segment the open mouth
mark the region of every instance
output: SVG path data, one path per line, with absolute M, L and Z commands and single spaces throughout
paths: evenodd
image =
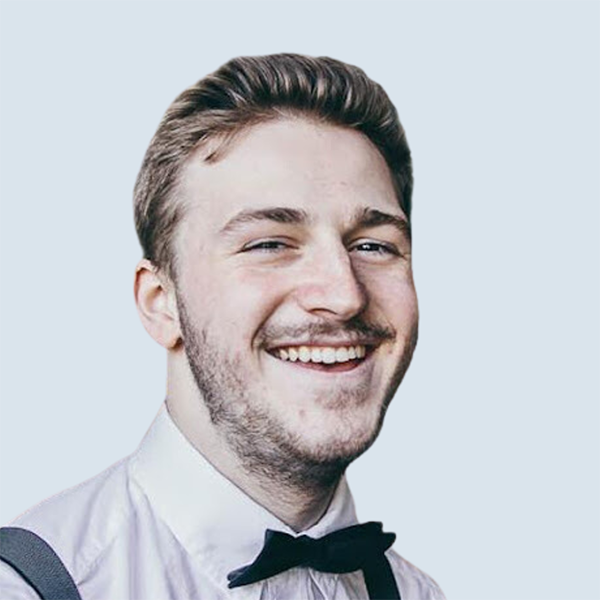
M 289 346 L 276 348 L 269 351 L 271 355 L 280 360 L 299 367 L 329 372 L 339 372 L 352 370 L 364 362 L 375 348 L 372 346 L 359 344 L 344 346 Z

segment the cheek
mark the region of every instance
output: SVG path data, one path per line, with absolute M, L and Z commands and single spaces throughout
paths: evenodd
M 217 330 L 218 335 L 229 334 L 230 339 L 251 338 L 261 326 L 274 312 L 286 296 L 287 287 L 283 278 L 245 270 L 234 271 L 225 275 L 216 271 L 206 273 L 202 278 L 198 276 L 191 281 L 190 292 L 194 300 L 194 311 L 199 319 L 206 322 L 206 316 L 210 314 L 210 320 L 206 324 L 210 329 Z
M 399 329 L 407 329 L 418 320 L 418 302 L 413 280 L 410 272 L 388 273 L 372 276 L 365 281 L 373 309 L 380 313 L 382 317 L 395 325 Z

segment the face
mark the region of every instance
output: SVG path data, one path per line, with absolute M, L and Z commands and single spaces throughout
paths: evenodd
M 387 165 L 372 143 L 358 132 L 297 119 L 260 124 L 236 139 L 220 162 L 208 164 L 196 155 L 185 169 L 181 188 L 185 214 L 176 236 L 177 268 L 177 301 L 186 354 L 202 401 L 208 406 L 214 428 L 251 470 L 284 471 L 293 479 L 309 478 L 322 470 L 342 468 L 374 442 L 387 407 L 408 366 L 416 341 L 418 313 L 411 268 L 411 248 L 406 219 L 398 204 Z

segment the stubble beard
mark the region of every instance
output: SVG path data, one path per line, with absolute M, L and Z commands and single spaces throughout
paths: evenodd
M 417 323 L 412 328 L 404 351 L 388 387 L 374 427 L 370 434 L 358 443 L 350 444 L 342 442 L 329 444 L 325 447 L 307 449 L 298 435 L 285 428 L 281 421 L 260 404 L 259 400 L 252 397 L 248 384 L 242 377 L 243 371 L 239 361 L 225 355 L 206 329 L 196 329 L 183 301 L 179 298 L 178 306 L 185 352 L 200 395 L 208 411 L 213 426 L 235 454 L 246 472 L 265 482 L 276 481 L 288 488 L 304 491 L 321 490 L 335 485 L 350 463 L 366 451 L 374 442 L 381 430 L 387 409 L 408 368 L 416 345 L 418 333 Z M 342 397 L 329 399 L 328 409 L 340 408 L 344 401 Z

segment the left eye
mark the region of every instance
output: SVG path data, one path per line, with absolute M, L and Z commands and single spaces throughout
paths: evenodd
M 351 250 L 369 253 L 384 254 L 398 255 L 399 254 L 395 247 L 391 245 L 378 242 L 370 241 L 366 241 L 354 245 Z

